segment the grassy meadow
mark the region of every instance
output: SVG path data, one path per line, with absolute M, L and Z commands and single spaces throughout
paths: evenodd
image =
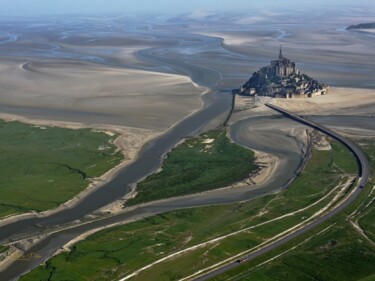
M 121 162 L 123 158 L 122 153 L 116 151 L 113 141 L 117 136 L 110 136 L 102 132 L 94 132 L 89 129 L 81 129 L 77 130 L 54 127 L 46 127 L 36 126 L 15 122 L 8 122 L 0 121 L 0 218 L 11 215 L 33 211 L 39 212 L 53 208 L 67 201 L 86 188 L 90 182 L 90 178 L 98 177 Z
M 134 199 L 127 202 L 126 205 L 131 205 L 166 198 L 201 192 L 223 187 L 246 178 L 259 167 L 253 164 L 254 154 L 252 151 L 232 143 L 226 136 L 225 130 L 214 130 L 197 137 L 191 138 L 175 148 L 172 152 L 168 154 L 163 164 L 162 170 L 150 176 L 136 186 L 138 194 Z

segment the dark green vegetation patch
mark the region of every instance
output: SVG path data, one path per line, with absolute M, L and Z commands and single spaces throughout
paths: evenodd
M 123 156 L 120 152 L 116 152 L 116 147 L 112 143 L 116 136 L 111 137 L 101 132 L 94 132 L 89 129 L 81 129 L 77 130 L 53 127 L 40 127 L 14 122 L 8 122 L 0 121 L 0 217 L 31 211 L 42 211 L 53 208 L 70 199 L 87 187 L 92 177 L 98 177 L 122 161 Z
M 1 254 L 7 251 L 8 249 L 9 248 L 5 246 L 1 246 L 0 244 L 0 254 Z M 1 257 L 0 259 L 1 261 Z
M 257 169 L 257 166 L 253 164 L 254 156 L 254 152 L 233 143 L 226 137 L 225 131 L 220 130 L 216 130 L 204 134 L 196 138 L 189 139 L 170 153 L 164 163 L 161 171 L 148 177 L 137 186 L 138 194 L 136 198 L 128 202 L 128 205 L 160 199 L 196 193 L 223 187 L 248 177 L 250 173 Z

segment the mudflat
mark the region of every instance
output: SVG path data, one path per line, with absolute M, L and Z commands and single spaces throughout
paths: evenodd
M 20 64 L 8 61 L 0 63 L 0 82 L 1 86 L 0 104 L 6 112 L 19 114 L 34 117 L 58 119 L 62 121 L 122 125 L 159 131 L 165 130 L 178 121 L 201 107 L 200 96 L 204 90 L 193 85 L 188 77 L 177 75 L 130 69 L 114 68 L 87 63 L 57 61 L 31 61 Z M 43 108 L 35 115 L 31 113 Z M 56 117 L 57 111 L 62 113 Z

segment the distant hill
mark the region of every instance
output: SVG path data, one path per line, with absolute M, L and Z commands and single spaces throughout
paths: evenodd
M 356 25 L 352 25 L 346 28 L 347 30 L 356 29 L 375 29 L 375 22 L 371 23 L 363 23 Z

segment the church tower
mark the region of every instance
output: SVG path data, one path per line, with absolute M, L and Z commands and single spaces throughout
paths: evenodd
M 284 57 L 282 51 L 282 46 L 280 45 L 279 55 L 277 60 L 275 60 L 271 61 L 270 70 L 270 75 L 272 72 L 272 76 L 280 77 L 281 78 L 285 78 L 292 74 L 298 74 L 298 70 L 296 66 L 295 62 L 291 62 L 288 58 Z
M 278 59 L 281 61 L 282 59 L 283 61 L 284 56 L 283 58 L 282 52 L 282 48 L 280 44 L 280 50 Z

